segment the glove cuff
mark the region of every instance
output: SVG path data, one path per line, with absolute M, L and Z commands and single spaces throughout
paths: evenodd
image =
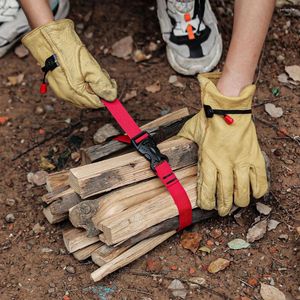
M 213 73 L 198 74 L 198 79 L 200 83 L 201 89 L 201 99 L 204 105 L 210 105 L 213 109 L 234 110 L 242 110 L 251 109 L 252 101 L 256 89 L 256 85 L 249 85 L 244 88 L 241 92 L 239 96 L 235 97 L 229 97 L 224 95 L 220 93 L 216 86 L 218 80 L 221 76 L 222 73 L 218 72 L 211 72 Z

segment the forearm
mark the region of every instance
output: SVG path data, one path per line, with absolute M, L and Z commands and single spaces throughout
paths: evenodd
M 48 23 L 52 21 L 53 21 L 53 15 L 51 9 L 49 5 L 48 0 L 20 0 L 21 5 L 27 17 L 29 23 L 32 29 Z
M 230 44 L 223 71 L 224 75 L 222 77 L 218 86 L 221 92 L 229 94 L 232 94 L 228 96 L 237 96 L 243 87 L 252 83 L 254 78 L 255 72 L 271 19 L 276 0 L 254 0 L 250 1 L 244 0 L 235 0 L 234 17 L 234 23 L 232 37 Z

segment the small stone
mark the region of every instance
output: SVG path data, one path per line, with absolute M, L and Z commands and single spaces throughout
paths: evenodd
M 278 239 L 279 237 L 279 239 L 287 241 L 289 238 L 290 237 L 286 234 L 282 234 L 280 235 L 279 235 Z
M 171 290 L 174 297 L 178 297 L 182 299 L 185 299 L 187 294 L 187 292 L 184 286 L 180 280 L 176 279 L 174 279 L 167 288 Z
M 11 207 L 15 205 L 16 201 L 16 200 L 11 198 L 7 198 L 5 203 L 6 205 Z
M 158 46 L 155 42 L 151 41 L 148 46 L 149 47 L 147 47 L 149 52 L 153 52 L 157 50 L 158 48 Z
M 273 219 L 270 219 L 268 222 L 268 231 L 270 231 L 276 229 L 277 227 L 280 223 L 280 222 Z
M 294 161 L 290 159 L 286 159 L 285 161 L 284 159 L 285 164 L 290 165 L 294 164 Z
M 219 229 L 215 229 L 210 232 L 210 236 L 216 239 L 220 237 L 222 235 L 222 231 Z
M 52 105 L 46 104 L 45 107 L 46 112 L 53 112 L 54 111 L 54 107 Z
M 263 220 L 255 224 L 253 227 L 249 228 L 248 232 L 247 233 L 247 241 L 251 243 L 264 237 L 265 234 L 267 229 L 267 220 Z
M 42 115 L 44 112 L 44 108 L 40 106 L 37 106 L 35 109 L 35 114 L 40 115 Z
M 184 87 L 186 86 L 179 81 L 177 76 L 175 75 L 171 75 L 169 78 L 169 83 L 176 87 L 182 88 L 186 88 Z
M 265 110 L 270 116 L 274 118 L 278 118 L 282 116 L 283 114 L 283 109 L 281 107 L 277 107 L 272 103 L 266 103 L 265 106 Z
M 48 294 L 52 294 L 55 293 L 55 288 L 49 288 L 48 290 Z
M 116 57 L 126 59 L 128 59 L 131 54 L 133 50 L 133 44 L 134 42 L 132 36 L 126 36 L 113 44 L 111 54 Z
M 107 140 L 107 138 L 120 134 L 120 132 L 111 124 L 109 123 L 99 128 L 95 134 L 94 133 L 93 139 L 95 144 L 100 144 Z
M 226 268 L 230 265 L 230 261 L 226 259 L 222 258 L 219 258 L 212 262 L 211 262 L 209 266 L 208 267 L 208 272 L 212 273 L 216 273 L 220 271 L 225 269 Z
M 16 57 L 23 58 L 24 58 L 29 55 L 29 51 L 28 50 L 25 46 L 21 44 L 22 45 L 17 46 L 14 51 L 14 53 L 18 56 Z
M 41 249 L 41 252 L 44 253 L 51 253 L 54 251 L 50 248 L 45 247 Z
M 280 54 L 281 55 L 278 55 L 276 59 L 278 63 L 280 63 L 284 61 L 285 59 L 285 57 L 284 56 Z
M 70 273 L 71 274 L 75 274 L 76 272 L 75 268 L 74 267 L 69 265 L 70 266 L 66 266 L 65 268 L 66 272 Z
M 261 284 L 260 294 L 263 299 L 264 300 L 286 300 L 286 298 L 284 294 L 278 289 L 275 287 L 262 283 Z
M 264 204 L 260 202 L 257 202 L 256 204 L 256 208 L 259 213 L 265 215 L 269 215 L 272 210 L 272 208 L 267 205 Z
M 10 213 L 5 216 L 5 221 L 8 223 L 14 223 L 15 222 L 15 218 L 14 214 Z
M 46 171 L 39 171 L 35 173 L 31 173 L 31 172 L 27 174 L 27 178 L 28 182 L 37 185 L 35 186 L 40 186 L 45 185 L 48 174 Z
M 45 231 L 45 227 L 40 225 L 41 224 L 37 223 L 33 226 L 33 229 L 32 229 L 35 234 L 38 234 L 42 232 L 43 231 Z
M 71 159 L 75 162 L 79 162 L 81 158 L 81 156 L 79 152 L 75 152 L 71 153 Z

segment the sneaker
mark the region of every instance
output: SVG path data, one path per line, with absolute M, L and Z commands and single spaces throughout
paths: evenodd
M 21 39 L 23 35 L 30 31 L 30 27 L 27 20 L 25 15 L 19 4 L 17 0 L 0 0 L 0 57 L 2 57 Z M 64 18 L 67 16 L 70 7 L 69 0 L 49 0 L 55 19 L 59 19 Z
M 208 0 L 157 0 L 157 12 L 163 38 L 167 45 L 166 50 L 168 60 L 173 69 L 179 73 L 186 75 L 193 75 L 198 73 L 209 72 L 216 66 L 220 59 L 222 52 L 222 39 L 217 27 L 217 21 Z

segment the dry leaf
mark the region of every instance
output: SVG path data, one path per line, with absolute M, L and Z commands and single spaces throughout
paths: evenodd
M 141 50 L 138 49 L 134 51 L 133 56 L 133 60 L 136 62 L 141 62 L 147 60 L 148 60 L 152 57 L 151 54 L 146 55 L 142 50 Z
M 160 91 L 161 89 L 160 83 L 161 82 L 157 81 L 156 82 L 151 85 L 150 85 L 146 87 L 146 91 L 153 93 L 156 93 Z
M 125 102 L 136 97 L 137 95 L 137 91 L 135 90 L 133 90 L 129 92 L 125 94 L 125 95 L 124 99 L 121 100 L 124 102 Z
M 286 297 L 283 292 L 282 292 L 278 289 L 276 287 L 272 286 L 262 283 L 261 284 L 260 294 L 263 299 L 264 300 L 286 300 Z
M 247 235 L 247 241 L 251 243 L 264 237 L 265 234 L 267 229 L 267 220 L 264 220 L 257 223 L 252 227 L 248 230 Z
M 256 204 L 256 208 L 259 213 L 265 215 L 269 215 L 272 210 L 272 208 L 271 207 L 260 202 L 257 202 Z
M 286 65 L 285 70 L 288 74 L 291 79 L 295 81 L 300 81 L 300 66 L 296 65 L 291 65 L 293 66 L 287 66 Z
M 19 84 L 22 83 L 22 82 L 24 78 L 24 74 L 22 73 L 21 73 L 16 76 L 8 76 L 8 86 L 14 86 Z
M 51 163 L 48 159 L 42 156 L 41 155 L 40 168 L 47 171 L 49 171 L 53 170 L 57 167 L 55 165 Z
M 118 41 L 112 45 L 112 49 L 111 54 L 114 56 L 119 57 L 117 58 L 129 59 L 130 56 L 133 50 L 133 40 L 132 36 L 127 36 Z
M 200 233 L 196 232 L 186 232 L 181 235 L 181 243 L 182 247 L 191 251 L 194 253 L 196 253 L 196 252 L 199 247 L 200 242 L 202 239 L 202 237 Z
M 225 269 L 226 268 L 230 265 L 230 261 L 226 259 L 222 258 L 219 258 L 212 262 L 211 262 L 208 268 L 208 272 L 212 273 L 216 273 L 220 271 Z

